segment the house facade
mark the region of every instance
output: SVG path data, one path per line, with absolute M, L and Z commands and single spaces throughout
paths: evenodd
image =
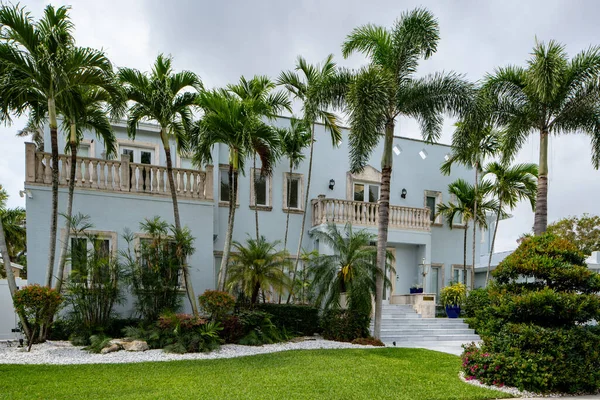
M 255 234 L 255 209 L 258 208 L 260 233 L 272 241 L 283 240 L 288 212 L 290 217 L 288 249 L 292 257 L 296 257 L 299 235 L 303 233 L 303 249 L 329 253 L 333 250 L 311 238 L 311 230 L 323 229 L 329 221 L 342 226 L 349 221 L 357 229 L 366 229 L 376 234 L 382 143 L 374 151 L 365 169 L 356 175 L 350 172 L 347 128 L 343 130 L 343 141 L 334 146 L 323 126 L 317 124 L 309 208 L 303 210 L 308 170 L 308 148 L 305 161 L 290 176 L 288 159 L 282 158 L 275 167 L 272 176 L 262 180 L 253 181 L 252 160 L 247 160 L 244 173 L 240 174 L 235 224 L 233 239 L 242 242 Z M 474 182 L 474 171 L 458 166 L 454 167 L 450 176 L 443 176 L 438 169 L 451 150 L 449 146 L 400 137 L 394 139 L 394 152 L 388 246 L 395 256 L 395 273 L 389 272 L 393 287 L 386 295 L 386 301 L 394 295 L 407 294 L 413 285 L 423 285 L 425 293 L 436 293 L 451 280 L 462 280 L 464 229 L 468 229 L 468 269 L 472 266 L 472 231 L 458 222 L 450 226 L 440 217 L 434 218 L 432 211 L 438 204 L 449 200 L 448 184 L 459 178 Z M 117 156 L 106 160 L 103 144 L 90 132 L 86 132 L 78 154 L 73 212 L 88 215 L 94 226 L 92 231 L 111 252 L 126 250 L 127 244 L 122 235 L 128 229 L 141 238 L 139 225 L 144 219 L 159 216 L 169 223 L 173 222 L 172 204 L 166 180 L 165 154 L 160 141 L 158 127 L 141 123 L 135 141 L 128 139 L 125 124 L 115 123 L 114 128 L 118 141 Z M 223 249 L 228 220 L 227 146 L 218 144 L 213 150 L 213 165 L 196 169 L 185 155 L 177 154 L 174 142 L 172 147 L 181 220 L 195 238 L 195 252 L 188 260 L 193 286 L 197 294 L 215 287 Z M 49 131 L 46 127 L 44 151 L 38 151 L 32 143 L 26 143 L 26 175 L 25 179 L 28 243 L 29 283 L 44 283 L 49 241 L 49 226 L 51 207 L 51 168 Z M 59 213 L 66 212 L 70 156 L 61 154 L 59 164 Z M 57 260 L 61 242 L 70 238 L 63 228 L 65 219 L 59 217 Z M 481 232 L 477 232 L 477 261 L 486 243 Z M 289 119 L 281 117 L 273 123 L 283 127 L 289 126 Z M 65 133 L 59 131 L 59 149 L 65 149 Z M 307 213 L 306 230 L 300 234 L 302 214 Z

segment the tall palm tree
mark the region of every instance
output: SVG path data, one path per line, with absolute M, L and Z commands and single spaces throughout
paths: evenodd
M 258 240 L 248 238 L 245 245 L 237 241 L 232 244 L 236 250 L 231 257 L 231 264 L 229 268 L 227 287 L 231 290 L 237 287 L 241 287 L 242 291 L 251 299 L 251 304 L 256 304 L 260 291 L 270 287 L 280 291 L 289 286 L 290 282 L 288 277 L 283 271 L 290 263 L 286 249 L 279 251 L 275 248 L 280 242 L 268 242 L 265 237 L 261 236 Z
M 538 165 L 529 163 L 510 165 L 500 162 L 491 162 L 484 167 L 482 178 L 492 177 L 490 191 L 490 195 L 498 201 L 498 207 L 496 211 L 496 221 L 490 251 L 486 276 L 486 286 L 489 279 L 492 258 L 496 237 L 499 222 L 506 208 L 510 210 L 514 209 L 520 200 L 528 200 L 533 210 L 535 210 L 535 206 L 537 187 Z
M 121 68 L 118 73 L 119 79 L 124 86 L 127 99 L 133 103 L 129 110 L 128 115 L 127 127 L 129 136 L 135 138 L 138 125 L 141 121 L 156 121 L 160 129 L 160 137 L 165 153 L 168 181 L 172 200 L 175 226 L 177 231 L 182 231 L 177 196 L 177 189 L 173 175 L 173 166 L 171 150 L 171 139 L 175 140 L 177 147 L 176 151 L 185 151 L 188 147 L 187 142 L 192 122 L 192 110 L 197 99 L 197 93 L 188 90 L 193 89 L 197 92 L 202 91 L 202 82 L 196 74 L 190 71 L 173 72 L 172 59 L 159 53 L 149 74 L 143 73 L 135 69 L 127 68 Z M 194 314 L 198 315 L 198 309 L 188 267 L 185 262 L 182 267 L 187 296 Z
M 306 221 L 307 209 L 309 205 L 315 135 L 315 128 L 317 123 L 323 123 L 326 132 L 330 134 L 333 145 L 337 146 L 343 137 L 337 116 L 329 110 L 339 105 L 335 89 L 340 87 L 340 77 L 331 53 L 322 63 L 314 65 L 308 63 L 302 56 L 298 57 L 294 71 L 283 71 L 278 79 L 278 83 L 283 86 L 292 94 L 293 98 L 302 103 L 302 119 L 309 127 L 311 136 L 310 140 L 309 161 L 302 220 L 299 240 L 293 272 L 293 282 L 295 282 L 302 246 Z M 289 302 L 294 293 L 290 292 L 287 301 Z
M 462 179 L 458 179 L 448 185 L 448 191 L 453 198 L 447 203 L 438 204 L 436 215 L 442 215 L 446 220 L 448 225 L 452 230 L 455 225 L 455 220 L 458 216 L 462 221 L 464 233 L 463 283 L 467 285 L 467 235 L 469 222 L 474 220 L 474 230 L 478 226 L 487 228 L 487 214 L 498 211 L 498 201 L 494 199 L 485 199 L 486 194 L 490 192 L 491 188 L 490 182 L 486 181 L 482 183 L 477 191 L 473 185 Z M 472 269 L 476 265 L 473 257 L 472 264 Z M 479 205 L 475 213 L 475 203 Z
M 0 254 L 2 257 L 7 281 L 12 300 L 14 300 L 15 293 L 18 289 L 12 269 L 11 259 L 6 241 L 4 218 L 0 218 Z M 1 184 L 0 187 L 0 216 L 2 216 L 6 209 L 6 203 L 8 196 Z M 29 325 L 27 319 L 23 313 L 17 312 L 23 329 L 27 337 L 31 337 Z
M 600 165 L 600 88 L 598 81 L 600 75 L 600 47 L 592 46 L 569 59 L 564 46 L 554 41 L 546 43 L 537 41 L 526 67 L 510 66 L 499 68 L 492 74 L 486 77 L 483 88 L 492 102 L 497 122 L 505 127 L 504 150 L 505 160 L 512 160 L 531 134 L 538 133 L 540 138 L 539 171 L 534 228 L 535 235 L 543 234 L 547 227 L 548 159 L 548 144 L 550 135 L 582 132 L 591 136 L 592 165 L 597 169 Z
M 243 174 L 246 159 L 256 152 L 261 162 L 261 169 L 268 173 L 272 170 L 273 153 L 278 139 L 275 130 L 250 110 L 253 106 L 252 102 L 244 101 L 237 95 L 225 89 L 200 92 L 197 103 L 202 110 L 204 115 L 195 124 L 192 136 L 193 158 L 194 162 L 199 165 L 212 163 L 211 149 L 218 143 L 227 145 L 229 152 L 228 162 L 229 202 L 228 228 L 226 234 L 222 259 L 218 277 L 218 286 L 221 291 L 225 289 L 229 257 L 231 248 L 237 198 L 238 177 L 241 170 Z
M 12 260 L 16 260 L 18 256 L 26 250 L 26 225 L 25 227 L 26 214 L 25 209 L 21 207 L 11 208 L 4 208 L 0 208 L 0 221 L 3 225 L 5 238 L 9 256 Z
M 370 244 L 376 240 L 376 235 L 371 233 L 366 230 L 354 231 L 349 222 L 341 232 L 335 224 L 329 224 L 324 231 L 318 230 L 312 232 L 313 236 L 333 249 L 333 255 L 318 255 L 312 259 L 308 270 L 313 277 L 312 283 L 317 292 L 317 303 L 327 309 L 332 308 L 340 308 L 341 304 L 342 294 L 346 294 L 347 305 L 350 309 L 362 311 L 371 314 L 372 298 L 375 294 L 376 286 L 376 276 L 381 274 L 376 263 L 377 248 Z M 391 265 L 393 258 L 390 252 L 386 252 L 386 264 L 388 269 L 394 269 Z M 391 285 L 386 276 L 385 281 L 387 287 Z
M 107 158 L 116 152 L 116 138 L 113 131 L 108 114 L 116 116 L 120 115 L 125 104 L 121 89 L 113 77 L 107 77 L 106 85 L 94 89 L 76 88 L 73 93 L 73 101 L 65 105 L 58 105 L 64 117 L 63 124 L 63 130 L 68 133 L 68 145 L 71 156 L 70 166 L 71 164 L 69 183 L 65 228 L 66 236 L 61 245 L 57 275 L 56 289 L 60 292 L 63 282 L 65 265 L 67 260 L 68 238 L 71 232 L 72 212 L 75 184 L 78 146 L 82 139 L 85 130 L 93 131 L 104 144 Z M 107 72 L 112 76 L 112 70 Z
M 452 144 L 452 153 L 448 159 L 442 165 L 440 169 L 446 175 L 450 175 L 452 164 L 458 163 L 474 169 L 475 173 L 474 188 L 476 193 L 479 189 L 479 182 L 483 164 L 486 158 L 496 155 L 499 149 L 499 144 L 498 140 L 499 134 L 489 122 L 477 123 L 473 123 L 478 120 L 469 115 L 468 122 L 460 122 L 456 124 L 456 129 L 453 135 Z M 477 231 L 476 227 L 477 221 L 473 220 L 472 257 L 475 261 L 476 251 L 476 235 Z M 475 196 L 474 208 L 473 213 L 477 215 L 478 201 L 478 196 Z M 474 282 L 474 267 L 471 271 L 472 282 Z
M 290 181 L 294 170 L 305 160 L 304 149 L 310 145 L 311 134 L 309 125 L 303 120 L 292 118 L 290 124 L 290 128 L 282 128 L 278 130 L 280 137 L 281 151 L 283 156 L 287 157 L 289 161 L 288 184 L 286 189 L 287 193 L 288 204 L 283 206 L 287 207 L 286 226 L 284 238 L 284 249 L 287 249 L 287 244 L 289 229 L 290 211 L 289 202 L 292 186 Z
M 379 206 L 378 249 L 378 266 L 383 272 L 388 233 L 389 215 L 390 183 L 392 171 L 392 150 L 396 120 L 401 116 L 415 118 L 420 124 L 423 137 L 432 143 L 441 135 L 443 112 L 454 114 L 466 108 L 473 96 L 472 86 L 455 73 L 438 73 L 419 78 L 415 74 L 420 59 L 427 59 L 436 52 L 439 39 L 439 23 L 429 11 L 419 8 L 402 14 L 391 29 L 369 24 L 354 29 L 347 37 L 342 46 L 342 52 L 345 58 L 358 51 L 366 55 L 370 60 L 369 65 L 359 70 L 350 85 L 346 97 L 350 126 L 350 157 L 351 169 L 355 172 L 363 169 L 376 146 L 383 137 L 384 146 L 381 164 L 382 172 Z M 383 285 L 383 275 L 378 275 L 375 303 L 374 336 L 380 337 Z
M 27 112 L 33 115 L 33 121 L 48 118 L 50 131 L 52 162 L 52 208 L 50 226 L 48 263 L 45 283 L 50 288 L 54 271 L 58 208 L 58 173 L 57 104 L 70 104 L 73 89 L 77 87 L 93 87 L 103 84 L 106 79 L 106 71 L 111 68 L 108 60 L 102 53 L 92 49 L 76 47 L 72 32 L 74 27 L 68 13 L 69 7 L 54 8 L 50 5 L 46 6 L 43 17 L 36 22 L 26 9 L 18 5 L 2 5 L 0 9 L 0 24 L 2 31 L 0 38 L 0 74 L 2 78 L 0 85 L 1 109 L 1 116 L 5 121 L 10 120 L 10 114 L 21 115 Z
M 238 84 L 231 84 L 227 86 L 227 90 L 235 94 L 244 102 L 248 105 L 247 110 L 256 118 L 264 118 L 270 121 L 274 119 L 284 110 L 291 111 L 291 103 L 286 93 L 282 91 L 273 92 L 277 85 L 266 76 L 256 76 L 249 80 L 242 76 Z M 262 144 L 260 140 L 252 143 L 253 151 L 253 164 L 254 174 L 251 178 L 255 185 L 254 195 L 256 235 L 256 240 L 260 239 L 259 230 L 259 219 L 257 199 L 256 180 L 256 160 L 258 153 L 262 151 L 260 147 Z M 279 146 L 274 142 L 270 154 L 272 158 L 271 164 L 275 163 L 276 159 L 279 154 Z M 265 179 L 272 174 L 272 170 L 261 168 L 260 179 Z

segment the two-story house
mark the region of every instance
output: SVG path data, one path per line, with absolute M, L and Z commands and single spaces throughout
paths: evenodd
M 377 232 L 377 203 L 380 192 L 380 164 L 382 144 L 375 149 L 366 168 L 360 174 L 349 173 L 347 129 L 343 131 L 344 138 L 338 146 L 333 146 L 322 125 L 317 125 L 309 208 L 303 211 L 308 167 L 308 155 L 300 167 L 289 176 L 287 159 L 282 158 L 268 179 L 254 184 L 252 162 L 247 162 L 246 170 L 240 175 L 238 201 L 233 239 L 241 242 L 254 233 L 254 209 L 258 208 L 260 232 L 270 240 L 282 240 L 285 230 L 286 213 L 290 213 L 288 249 L 295 258 L 300 233 L 304 235 L 303 248 L 326 253 L 332 250 L 311 238 L 310 232 L 329 222 L 344 224 L 350 221 L 355 227 Z M 451 150 L 447 145 L 425 143 L 419 140 L 397 137 L 394 142 L 394 152 L 388 246 L 395 256 L 395 273 L 390 277 L 394 286 L 386 296 L 408 293 L 411 286 L 421 284 L 426 292 L 436 293 L 451 280 L 462 280 L 464 226 L 458 223 L 451 227 L 432 211 L 439 203 L 449 201 L 448 184 L 458 178 L 473 182 L 474 172 L 457 165 L 450 176 L 441 175 L 439 167 Z M 173 223 L 172 205 L 166 179 L 165 157 L 156 125 L 141 124 L 135 141 L 129 140 L 124 123 L 115 123 L 114 128 L 118 141 L 117 156 L 106 160 L 103 143 L 99 143 L 92 132 L 87 132 L 79 149 L 73 210 L 90 216 L 94 231 L 112 253 L 127 247 L 122 235 L 126 227 L 139 236 L 139 222 L 157 215 Z M 228 206 L 227 147 L 219 144 L 213 151 L 214 165 L 197 169 L 185 155 L 176 154 L 175 143 L 172 147 L 182 225 L 188 226 L 195 238 L 195 252 L 189 259 L 191 277 L 197 295 L 215 286 L 227 227 Z M 46 152 L 36 151 L 34 144 L 26 143 L 26 169 L 25 188 L 28 192 L 26 207 L 27 215 L 29 283 L 43 283 L 47 259 L 51 202 L 51 163 L 49 151 L 49 130 L 45 129 Z M 59 164 L 59 213 L 66 211 L 69 156 L 61 154 Z M 63 228 L 64 220 L 60 217 L 57 248 L 58 255 L 61 240 L 70 240 Z M 307 212 L 306 231 L 300 232 L 302 212 Z M 282 117 L 274 123 L 286 127 L 290 120 Z M 59 148 L 63 150 L 65 135 L 59 131 Z M 481 241 L 478 236 L 477 261 Z M 472 264 L 469 250 L 469 268 Z

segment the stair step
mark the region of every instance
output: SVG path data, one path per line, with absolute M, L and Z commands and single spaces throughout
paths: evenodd
M 443 335 L 447 334 L 460 335 L 474 335 L 475 333 L 473 329 L 466 328 L 462 329 L 437 329 L 433 328 L 427 329 L 391 329 L 381 328 L 381 336 L 390 335 L 410 336 L 415 335 L 436 335 L 440 334 Z
M 412 342 L 433 341 L 460 341 L 464 343 L 481 340 L 478 335 L 454 335 L 450 334 L 448 335 L 381 335 L 381 341 L 386 342 L 396 341 L 398 345 L 398 343 L 402 343 L 402 341 Z

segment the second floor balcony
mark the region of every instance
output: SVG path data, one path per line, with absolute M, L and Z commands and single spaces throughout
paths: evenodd
M 375 203 L 326 198 L 312 199 L 312 226 L 329 223 L 344 224 L 349 222 L 353 225 L 360 226 L 377 227 L 379 222 L 379 205 Z M 389 229 L 396 229 L 426 231 L 430 231 L 431 227 L 430 212 L 429 208 L 416 208 L 390 205 L 389 222 Z

